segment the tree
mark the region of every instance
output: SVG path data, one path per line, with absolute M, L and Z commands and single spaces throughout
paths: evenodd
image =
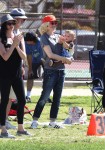
M 57 8 L 61 7 L 62 1 L 63 0 L 54 0 L 54 6 Z

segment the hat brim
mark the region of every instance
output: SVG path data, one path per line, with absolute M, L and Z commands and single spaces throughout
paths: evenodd
M 26 19 L 28 18 L 25 16 L 13 16 L 13 18 L 17 18 Z
M 9 21 L 16 21 L 16 19 L 9 19 L 5 21 L 1 23 L 1 24 L 5 23 Z

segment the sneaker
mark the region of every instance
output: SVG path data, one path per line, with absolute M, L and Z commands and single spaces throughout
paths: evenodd
M 6 124 L 6 129 L 16 129 L 16 126 L 14 126 L 7 120 L 6 119 L 6 123 L 5 126 Z
M 49 127 L 52 128 L 60 129 L 58 128 L 64 128 L 64 127 L 60 125 L 55 122 L 51 122 L 50 124 L 49 122 Z
M 26 130 L 22 131 L 17 131 L 17 135 L 30 135 L 31 136 L 30 132 L 29 134 Z
M 7 132 L 3 133 L 1 133 L 1 138 L 15 138 L 15 136 L 10 134 Z
M 30 128 L 35 129 L 36 129 L 38 125 L 38 121 L 33 121 Z
M 31 98 L 27 96 L 26 97 L 26 101 L 27 103 L 31 103 Z

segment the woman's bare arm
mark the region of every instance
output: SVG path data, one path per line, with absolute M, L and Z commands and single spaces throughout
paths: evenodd
M 45 45 L 47 46 L 43 46 L 45 47 L 43 48 L 45 52 L 50 59 L 54 59 L 60 61 L 62 61 L 62 63 L 69 64 L 71 64 L 71 60 L 69 58 L 63 57 L 53 53 L 50 47 L 51 46 Z
M 18 46 L 16 47 L 17 51 L 18 52 L 20 57 L 21 57 L 21 59 L 25 60 L 26 58 L 25 45 L 24 39 L 22 35 L 20 38 L 21 38 L 21 48 Z

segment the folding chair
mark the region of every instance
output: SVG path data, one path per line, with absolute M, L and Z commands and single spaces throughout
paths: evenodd
M 102 103 L 103 89 L 104 91 L 103 77 L 105 62 L 105 51 L 103 50 L 92 50 L 90 51 L 89 52 L 90 68 L 91 73 L 91 77 L 92 81 L 91 83 L 87 83 L 87 84 L 89 87 L 92 93 L 91 104 L 91 114 L 92 112 L 92 108 L 94 108 L 93 113 L 97 112 L 98 113 L 103 111 Z
M 13 120 L 18 120 L 16 118 L 17 118 L 17 104 L 17 100 L 13 99 L 12 101 L 12 105 L 8 115 L 9 117 L 14 116 L 16 116 L 16 117 L 15 119 Z M 32 118 L 32 113 L 31 112 L 35 110 L 31 110 L 28 108 L 29 107 L 25 105 L 24 108 L 24 115 L 27 114 L 31 115 Z

